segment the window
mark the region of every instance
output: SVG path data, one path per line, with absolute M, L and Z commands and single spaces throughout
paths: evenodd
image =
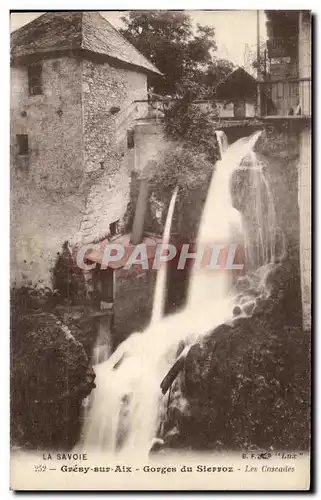
M 18 155 L 28 155 L 29 151 L 28 139 L 28 135 L 23 134 L 15 136 L 17 139 Z
M 110 224 L 109 228 L 110 230 L 110 237 L 112 237 L 118 234 L 119 232 L 119 220 L 116 221 Z
M 35 64 L 28 67 L 28 77 L 29 95 L 38 95 L 42 94 L 42 65 L 40 64 Z
M 127 130 L 127 148 L 129 149 L 133 149 L 135 146 L 134 134 L 134 130 Z

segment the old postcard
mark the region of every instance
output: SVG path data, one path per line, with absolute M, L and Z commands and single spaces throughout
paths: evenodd
M 11 12 L 11 142 L 11 489 L 22 490 L 309 490 L 310 478 L 311 207 L 311 11 L 301 10 L 264 10 L 197 11 L 136 10 L 130 11 L 87 11 Z

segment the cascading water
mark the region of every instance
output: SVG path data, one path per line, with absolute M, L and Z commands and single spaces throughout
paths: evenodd
M 154 297 L 152 314 L 151 318 L 151 322 L 153 323 L 160 320 L 162 318 L 163 314 L 165 298 L 166 284 L 167 269 L 167 265 L 162 265 L 159 269 L 157 275 Z M 162 239 L 163 245 L 169 245 L 171 228 L 175 205 L 178 191 L 178 187 L 176 187 L 172 196 L 171 199 L 167 215 Z
M 224 153 L 228 147 L 228 140 L 226 134 L 222 131 L 218 130 L 217 132 L 216 130 L 216 137 L 218 142 L 220 153 L 221 158 L 222 158 Z
M 197 241 L 197 246 L 207 248 L 220 244 L 226 248 L 231 244 L 244 245 L 244 233 L 241 214 L 233 205 L 230 183 L 233 173 L 239 167 L 242 160 L 250 154 L 261 132 L 257 132 L 249 138 L 239 139 L 224 151 L 224 140 L 221 132 L 218 136 L 222 157 L 216 164 L 216 169 L 211 182 L 201 219 Z M 209 294 L 215 304 L 219 304 L 220 308 L 224 308 L 227 314 L 229 306 L 228 298 L 232 283 L 232 272 L 227 270 L 208 269 L 203 266 L 194 266 L 188 293 L 188 307 L 195 308 L 208 299 Z
M 273 198 L 270 187 L 264 172 L 264 166 L 258 159 L 256 154 L 252 151 L 246 160 L 240 166 L 237 173 L 243 174 L 244 178 L 241 178 L 241 185 L 236 184 L 235 189 L 238 193 L 237 198 L 244 198 L 239 208 L 242 213 L 243 232 L 245 240 L 245 253 L 247 266 L 247 270 L 255 270 L 259 267 L 275 261 L 276 257 L 276 245 L 277 241 L 276 226 L 276 218 Z
M 82 444 L 86 450 L 92 448 L 113 453 L 126 453 L 126 457 L 133 455 L 147 456 L 160 426 L 164 411 L 166 400 L 159 386 L 177 358 L 178 345 L 183 341 L 186 347 L 191 344 L 198 338 L 205 335 L 218 325 L 232 318 L 232 312 L 230 295 L 232 283 L 230 270 L 218 271 L 193 269 L 190 280 L 187 306 L 180 312 L 161 318 L 165 277 L 160 277 L 158 281 L 158 289 L 155 295 L 154 320 L 143 333 L 134 333 L 122 343 L 107 361 L 95 366 L 97 388 L 93 391 L 91 405 L 85 421 Z M 234 208 L 230 187 L 232 174 L 250 154 L 260 134 L 259 131 L 248 138 L 241 138 L 223 151 L 223 135 L 219 134 L 222 157 L 216 164 L 216 169 L 213 175 L 199 229 L 197 244 L 222 243 L 226 244 L 235 243 L 236 234 L 244 243 L 242 219 L 239 211 Z M 165 238 L 169 237 L 170 222 L 172 218 L 177 191 L 175 191 L 170 208 Z

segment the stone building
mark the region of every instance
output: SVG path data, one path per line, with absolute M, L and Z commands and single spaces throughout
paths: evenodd
M 140 53 L 104 18 L 98 12 L 51 12 L 43 15 L 11 34 L 11 210 L 12 280 L 18 287 L 24 284 L 52 287 L 52 269 L 65 241 L 71 245 L 96 241 L 122 232 L 130 198 L 131 172 L 142 169 L 150 157 L 143 150 L 142 142 L 154 143 L 155 147 L 147 149 L 152 156 L 161 142 L 155 135 L 147 105 L 147 85 L 148 75 L 160 73 L 155 66 Z
M 270 74 L 268 80 L 261 82 L 261 88 L 270 95 L 274 105 L 270 112 L 262 107 L 261 114 L 265 120 L 272 120 L 274 124 L 286 121 L 290 132 L 298 146 L 299 151 L 298 170 L 298 201 L 300 217 L 300 252 L 301 286 L 303 317 L 303 327 L 308 331 L 311 327 L 311 270 L 312 254 L 311 211 L 312 200 L 311 183 L 311 119 L 312 113 L 311 100 L 312 96 L 311 85 L 311 11 L 267 11 L 268 55 L 270 59 Z

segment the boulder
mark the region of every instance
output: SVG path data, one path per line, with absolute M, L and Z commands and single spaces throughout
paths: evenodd
M 275 328 L 254 313 L 253 317 L 236 319 L 232 325 L 222 325 L 217 328 L 205 339 L 193 345 L 186 358 L 182 388 L 182 395 L 189 403 L 191 415 L 188 431 L 192 448 L 211 448 L 246 449 L 252 447 L 267 449 L 306 449 L 309 444 L 308 422 L 309 418 L 309 360 L 309 350 L 306 338 L 300 329 Z
M 71 449 L 78 439 L 81 425 L 81 417 L 82 401 L 91 391 L 94 386 L 95 374 L 90 366 L 88 358 L 81 343 L 77 341 L 68 328 L 52 313 L 36 313 L 13 318 L 11 332 L 11 440 L 14 445 L 35 449 Z

